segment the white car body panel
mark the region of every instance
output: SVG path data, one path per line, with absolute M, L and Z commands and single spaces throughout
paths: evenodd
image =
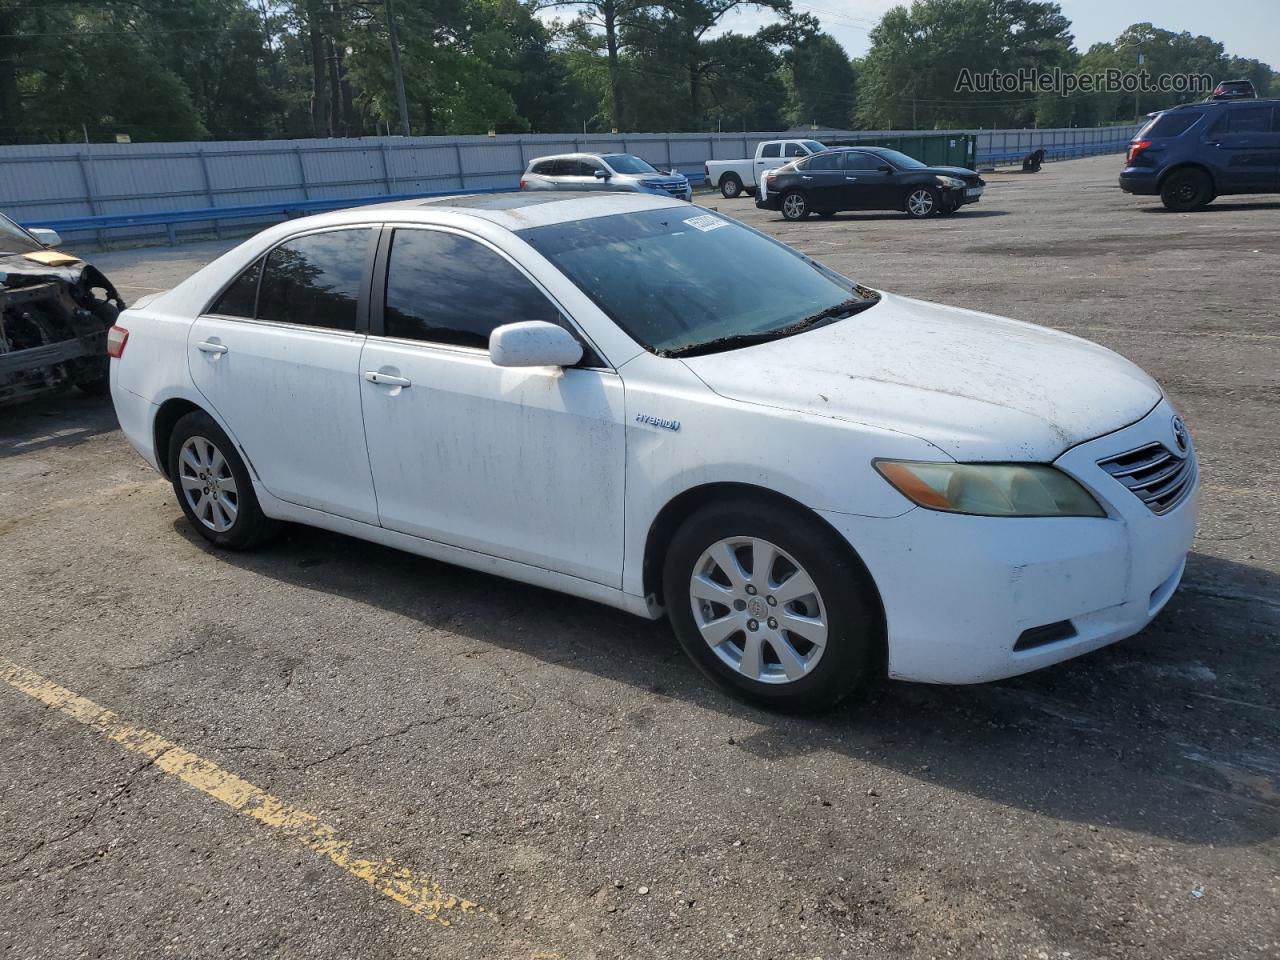
M 764 141 L 757 146 L 754 157 L 730 160 L 707 160 L 704 165 L 709 185 L 717 188 L 726 172 L 736 174 L 745 188 L 757 187 L 758 182 L 762 182 L 766 172 L 815 153 L 807 144 L 815 141 L 794 138 L 790 139 Z M 769 144 L 779 144 L 781 156 L 775 157 L 766 157 L 762 155 Z M 796 147 L 802 152 L 791 156 L 784 155 L 788 146 Z
M 734 399 L 868 424 L 892 423 L 895 429 L 929 439 L 957 461 L 1051 461 L 1071 446 L 1142 418 L 1161 400 L 1160 388 L 1139 368 L 1103 347 L 1057 331 L 966 310 L 884 294 L 882 303 L 850 323 L 832 324 L 802 336 L 685 361 L 718 394 Z
M 710 484 L 737 484 L 770 491 L 817 513 L 857 551 L 877 585 L 885 609 L 890 674 L 929 682 L 973 682 L 1025 672 L 1130 635 L 1153 618 L 1175 588 L 1195 529 L 1195 496 L 1159 517 L 1097 463 L 1152 441 L 1168 443 L 1173 410 L 1150 378 L 1115 354 L 1073 337 L 1001 318 L 884 295 L 880 304 L 844 321 L 763 345 L 676 360 L 645 351 L 514 230 L 564 221 L 685 205 L 643 194 L 604 194 L 504 209 L 467 209 L 430 203 L 385 205 L 323 215 L 270 228 L 119 321 L 131 331 L 124 358 L 112 361 L 112 392 L 124 433 L 145 459 L 163 470 L 164 452 L 154 450 L 156 416 L 172 399 L 206 408 L 246 456 L 263 512 L 572 594 L 647 616 L 660 616 L 645 550 L 656 519 L 679 496 Z M 425 226 L 464 232 L 498 249 L 554 301 L 604 361 L 603 369 L 499 368 L 481 350 L 204 316 L 207 305 L 239 271 L 276 243 L 307 230 L 364 224 Z M 875 472 L 876 459 L 1054 462 L 1093 493 L 1108 515 L 1101 518 L 982 518 L 917 508 Z M 1079 635 L 1016 654 L 1012 647 L 1022 630 L 1070 617 Z M 245 385 L 217 382 L 219 363 L 252 360 Z M 393 371 L 412 385 L 398 389 L 363 378 L 368 372 Z M 215 360 L 193 346 L 212 337 L 229 347 Z

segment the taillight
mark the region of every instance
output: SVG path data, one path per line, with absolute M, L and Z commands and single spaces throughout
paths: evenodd
M 710 182 L 710 178 L 709 165 L 704 163 L 704 179 Z
M 1221 96 L 1225 91 L 1224 85 L 1218 85 L 1213 92 L 1213 97 Z
M 519 182 L 519 190 L 526 190 L 526 181 L 522 178 Z
M 107 352 L 109 357 L 117 359 L 121 357 L 125 349 L 129 336 L 129 331 L 122 327 L 115 325 L 108 330 L 107 339 Z
M 1152 145 L 1152 141 L 1148 140 L 1139 140 L 1131 142 L 1126 158 L 1126 164 L 1131 165 L 1137 156 Z

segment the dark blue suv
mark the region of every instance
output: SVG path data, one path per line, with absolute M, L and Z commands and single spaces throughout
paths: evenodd
M 1126 192 L 1141 195 L 1158 195 L 1169 210 L 1186 211 L 1204 206 L 1220 195 L 1280 192 L 1280 100 L 1246 99 L 1185 104 L 1156 114 L 1131 141 L 1119 185 Z

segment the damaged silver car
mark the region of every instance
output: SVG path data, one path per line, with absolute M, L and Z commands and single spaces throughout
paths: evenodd
M 62 242 L 54 230 L 27 230 L 0 214 L 0 406 L 34 396 L 75 386 L 92 395 L 106 394 L 109 388 L 106 344 L 107 332 L 126 305 L 110 282 L 96 267 L 74 256 L 50 248 Z

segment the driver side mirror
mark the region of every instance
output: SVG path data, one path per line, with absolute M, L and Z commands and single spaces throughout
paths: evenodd
M 61 244 L 61 237 L 55 230 L 48 228 L 41 228 L 37 227 L 27 230 L 33 237 L 45 247 L 53 247 Z
M 563 327 L 544 321 L 525 321 L 499 326 L 491 332 L 489 340 L 489 355 L 492 363 L 501 367 L 572 366 L 582 360 L 583 350 L 578 341 Z
M 594 175 L 596 179 L 607 179 L 611 176 L 607 171 L 601 168 L 596 168 L 594 171 Z
M 877 167 L 878 172 L 890 174 L 894 172 L 894 168 L 890 165 L 886 164 L 883 164 Z

